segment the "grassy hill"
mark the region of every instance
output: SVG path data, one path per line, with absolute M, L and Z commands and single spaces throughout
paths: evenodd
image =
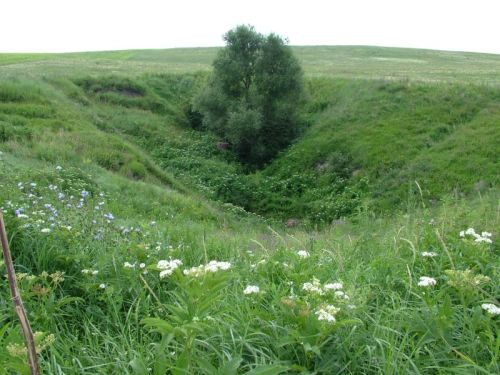
M 293 147 L 260 173 L 247 176 L 231 156 L 217 150 L 214 146 L 217 140 L 207 134 L 190 130 L 188 115 L 191 101 L 205 81 L 210 62 L 217 50 L 213 48 L 28 55 L 0 55 L 1 88 L 0 134 L 12 150 L 48 160 L 90 160 L 109 170 L 140 179 L 154 179 L 182 190 L 187 188 L 203 192 L 207 197 L 236 204 L 254 212 L 283 220 L 299 217 L 315 223 L 327 222 L 363 209 L 388 210 L 424 200 L 424 204 L 434 204 L 450 193 L 467 195 L 493 187 L 497 183 L 498 107 L 500 91 L 496 78 L 500 61 L 497 55 L 367 47 L 294 47 L 305 69 L 308 100 L 301 110 L 306 131 Z M 15 140 L 30 139 L 27 144 Z
M 261 171 L 247 172 L 228 151 L 218 150 L 215 136 L 192 128 L 190 101 L 207 80 L 215 48 L 47 54 L 0 54 L 0 206 L 5 214 L 20 286 L 34 329 L 39 332 L 40 361 L 45 374 L 129 374 L 429 373 L 498 373 L 498 316 L 481 305 L 498 303 L 498 183 L 500 132 L 500 55 L 372 47 L 293 47 L 304 67 L 307 97 L 300 110 L 305 132 L 292 146 Z M 14 373 L 27 373 L 19 328 L 5 283 L 0 286 L 0 367 Z M 291 218 L 301 219 L 299 228 L 286 228 L 282 223 Z M 423 276 L 435 279 L 435 286 L 420 282 Z M 472 226 L 476 233 L 458 234 Z

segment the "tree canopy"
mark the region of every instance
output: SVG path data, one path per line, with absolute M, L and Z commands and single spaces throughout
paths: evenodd
M 226 46 L 220 50 L 213 64 L 213 73 L 207 85 L 195 101 L 195 107 L 203 116 L 203 124 L 230 144 L 232 149 L 242 162 L 255 167 L 261 166 L 274 157 L 280 151 L 289 145 L 298 134 L 300 127 L 297 114 L 297 108 L 303 94 L 302 71 L 299 63 L 284 39 L 276 34 L 262 35 L 251 26 L 241 25 L 227 32 L 224 36 Z

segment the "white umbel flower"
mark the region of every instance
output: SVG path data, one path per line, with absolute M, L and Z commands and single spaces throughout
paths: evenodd
M 307 282 L 302 285 L 302 290 L 306 291 L 310 293 L 322 295 L 324 294 L 321 284 L 318 279 L 314 278 L 313 278 L 312 282 Z
M 243 293 L 246 295 L 251 294 L 256 294 L 260 293 L 260 289 L 259 286 L 253 285 L 249 285 L 244 289 Z
M 182 266 L 182 261 L 178 259 L 174 259 L 172 260 L 162 260 L 158 261 L 157 266 L 157 268 L 161 270 L 159 276 L 161 279 L 171 275 L 181 264 Z
M 437 282 L 434 278 L 425 276 L 421 276 L 420 279 L 418 283 L 418 286 L 423 287 L 431 287 L 436 285 L 437 283 Z
M 215 273 L 222 270 L 222 271 L 227 270 L 231 268 L 231 263 L 222 261 L 217 261 L 213 260 L 205 265 L 201 265 L 197 267 L 191 267 L 190 269 L 186 269 L 182 272 L 185 276 L 199 277 L 207 273 Z
M 339 282 L 335 282 L 333 283 L 328 283 L 324 285 L 324 289 L 327 290 L 339 290 L 343 289 L 343 284 Z
M 493 315 L 500 315 L 500 307 L 490 303 L 484 303 L 486 304 L 482 304 L 481 306 L 484 310 Z
M 341 310 L 332 305 L 324 305 L 323 307 L 315 311 L 315 315 L 317 315 L 318 320 L 323 321 L 325 321 L 330 323 L 334 323 L 336 322 L 335 315 Z
M 305 250 L 301 250 L 297 252 L 297 254 L 300 258 L 304 259 L 310 257 L 310 253 Z

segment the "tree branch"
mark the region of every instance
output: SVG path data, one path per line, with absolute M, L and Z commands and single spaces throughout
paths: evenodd
M 20 321 L 27 349 L 28 359 L 30 369 L 32 375 L 39 375 L 40 373 L 38 365 L 38 361 L 33 333 L 17 286 L 16 277 L 11 255 L 6 231 L 2 212 L 0 209 L 0 238 L 3 251 L 3 255 L 7 271 L 8 280 L 15 309 Z

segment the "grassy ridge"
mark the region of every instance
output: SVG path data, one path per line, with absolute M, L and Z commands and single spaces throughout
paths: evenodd
M 468 85 L 442 85 L 402 82 L 330 80 L 321 79 L 310 84 L 319 86 L 320 90 L 310 89 L 317 96 L 313 102 L 325 107 L 302 138 L 262 173 L 271 176 L 280 175 L 284 178 L 299 171 L 314 173 L 317 187 L 327 173 L 346 174 L 350 184 L 355 184 L 362 179 L 368 179 L 368 194 L 378 207 L 393 208 L 412 196 L 422 194 L 426 202 L 436 201 L 442 196 L 454 191 L 458 194 L 466 194 L 491 188 L 498 182 L 498 159 L 495 155 L 500 141 L 500 133 L 498 129 L 500 94 L 498 89 Z

